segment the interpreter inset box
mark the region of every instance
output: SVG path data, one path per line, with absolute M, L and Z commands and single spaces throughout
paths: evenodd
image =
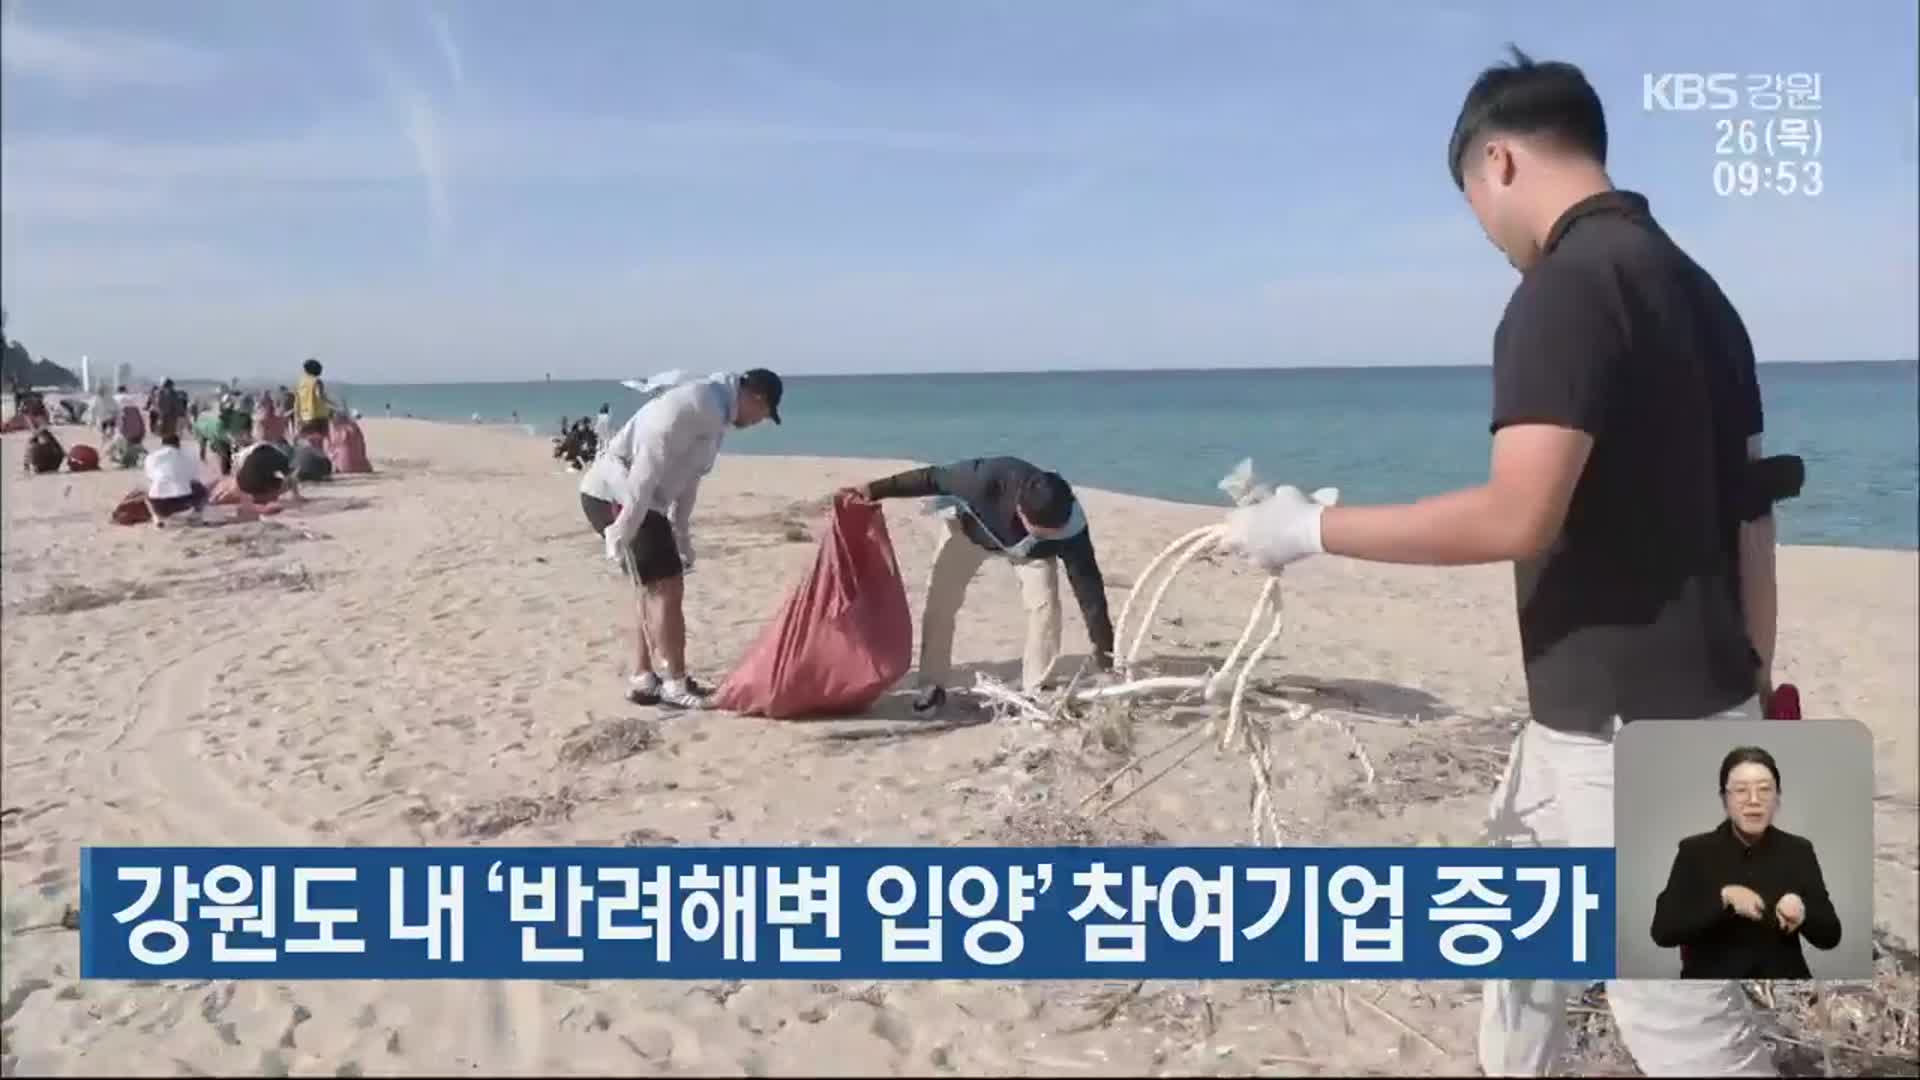
M 1689 720 L 1635 722 L 1622 729 L 1615 742 L 1615 835 L 1617 882 L 1617 972 L 1622 979 L 1866 979 L 1872 976 L 1873 888 L 1872 739 L 1866 727 L 1849 720 Z

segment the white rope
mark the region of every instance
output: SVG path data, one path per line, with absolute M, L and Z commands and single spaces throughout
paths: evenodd
M 1208 526 L 1193 530 L 1176 540 L 1151 561 L 1130 590 L 1127 599 L 1123 605 L 1117 626 L 1121 633 L 1121 656 L 1130 656 L 1136 650 L 1125 648 L 1124 630 L 1127 624 L 1127 619 L 1136 598 L 1143 594 L 1147 584 L 1166 561 L 1186 546 L 1196 542 L 1203 537 L 1214 535 L 1218 530 L 1219 526 Z M 1150 617 L 1142 621 L 1141 630 L 1151 621 Z
M 1272 744 L 1265 731 L 1245 722 L 1246 696 L 1254 675 L 1285 628 L 1279 575 L 1267 578 L 1239 636 L 1221 667 L 1202 676 L 1150 676 L 1083 690 L 1069 689 L 1060 700 L 1088 703 L 1173 691 L 1196 691 L 1217 708 L 1230 678 L 1232 690 L 1222 709 L 1206 724 L 1128 762 L 1081 800 L 1081 806 L 1104 794 L 1110 794 L 1094 817 L 1119 807 L 1188 760 L 1215 734 L 1219 750 L 1242 749 L 1252 780 L 1249 801 L 1249 826 L 1256 843 L 1281 846 L 1284 842 L 1272 780 Z M 1181 572 L 1196 558 L 1220 548 L 1228 538 L 1224 524 L 1197 528 L 1175 539 L 1150 562 L 1129 592 L 1118 619 L 1116 657 L 1120 671 L 1131 674 L 1156 614 Z M 1290 723 L 1321 722 L 1342 732 L 1369 785 L 1377 773 L 1352 727 L 1303 704 L 1294 704 L 1287 709 Z M 978 679 L 980 693 L 1031 720 L 1052 718 L 1031 699 L 982 675 Z M 1253 477 L 1251 461 L 1244 461 L 1219 485 L 1241 506 L 1249 505 L 1272 493 Z M 1123 794 L 1111 795 L 1114 784 L 1152 758 L 1183 744 L 1197 734 L 1201 736 L 1186 751 Z M 1126 632 L 1136 599 L 1150 597 L 1130 639 Z M 1333 489 L 1315 492 L 1314 499 L 1330 506 L 1338 495 Z M 1264 621 L 1266 630 L 1256 643 L 1253 639 Z
M 1154 593 L 1136 633 L 1131 646 L 1125 653 L 1124 667 L 1130 669 L 1147 637 L 1146 631 L 1165 596 L 1180 573 L 1198 554 L 1214 549 L 1225 535 L 1221 526 L 1211 526 L 1190 533 L 1176 541 L 1154 562 L 1129 594 L 1129 603 L 1123 606 L 1121 626 L 1124 630 L 1126 614 L 1133 598 L 1144 585 L 1161 562 L 1171 555 L 1178 554 Z
M 1240 660 L 1241 655 L 1259 623 L 1260 618 L 1270 607 L 1278 614 L 1278 578 L 1270 578 L 1264 587 L 1260 600 L 1251 611 L 1241 634 L 1220 670 L 1208 680 L 1205 695 L 1209 700 L 1215 700 L 1223 680 Z

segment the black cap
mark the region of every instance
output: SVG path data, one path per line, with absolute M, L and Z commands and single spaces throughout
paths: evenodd
M 764 400 L 768 407 L 770 419 L 777 424 L 781 423 L 779 408 L 783 392 L 783 384 L 781 378 L 771 370 L 760 368 L 747 370 L 741 377 L 740 384 L 742 389 L 753 392 Z

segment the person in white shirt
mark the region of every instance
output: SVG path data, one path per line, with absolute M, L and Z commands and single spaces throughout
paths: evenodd
M 117 420 L 117 410 L 113 397 L 107 393 L 106 384 L 102 383 L 97 386 L 92 400 L 88 419 L 100 432 L 103 439 L 111 439 Z
M 199 465 L 181 451 L 178 433 L 170 432 L 162 436 L 160 447 L 144 459 L 144 467 L 148 482 L 147 501 L 155 526 L 162 526 L 165 519 L 185 511 L 191 520 L 197 522 L 209 496 L 208 490 L 199 479 Z
M 608 404 L 604 403 L 594 420 L 592 429 L 595 437 L 596 453 L 607 445 L 612 432 L 610 408 Z
M 750 427 L 766 418 L 780 424 L 781 379 L 770 370 L 753 369 L 739 375 L 724 374 L 671 387 L 650 400 L 607 441 L 579 484 L 583 509 L 590 524 L 604 539 L 607 553 L 641 589 L 635 672 L 626 696 L 633 704 L 700 708 L 710 692 L 687 676 L 685 660 L 684 575 L 694 562 L 689 528 L 701 478 L 711 470 L 728 429 Z

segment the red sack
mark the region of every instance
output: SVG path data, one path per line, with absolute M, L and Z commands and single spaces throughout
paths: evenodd
M 335 416 L 331 422 L 326 450 L 335 474 L 372 473 L 372 469 L 365 447 L 364 435 L 357 423 L 347 416 Z
M 100 463 L 98 452 L 91 446 L 79 444 L 69 448 L 67 456 L 67 467 L 70 472 L 89 472 L 98 470 Z
M 913 626 L 904 586 L 880 506 L 843 497 L 835 501 L 810 575 L 789 594 L 779 614 L 716 693 L 713 702 L 720 709 L 778 719 L 857 714 L 866 710 L 910 669 L 912 660 Z
M 121 525 L 135 525 L 145 523 L 151 519 L 151 511 L 147 501 L 145 492 L 136 490 L 123 497 L 111 513 L 111 522 Z
M 1775 689 L 1767 705 L 1765 714 L 1767 719 L 1790 720 L 1798 720 L 1802 718 L 1799 693 L 1795 684 L 1782 684 Z

